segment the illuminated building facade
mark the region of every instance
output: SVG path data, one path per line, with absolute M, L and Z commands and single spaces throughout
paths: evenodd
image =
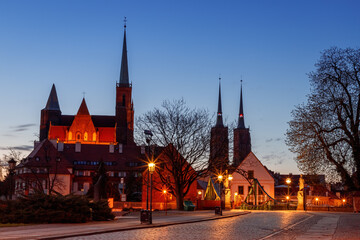
M 73 193 L 78 194 L 86 194 L 93 185 L 93 177 L 99 167 L 99 162 L 104 162 L 109 184 L 108 188 L 115 198 L 126 192 L 128 199 L 134 201 L 142 199 L 131 199 L 131 194 L 141 194 L 141 174 L 143 170 L 144 148 L 135 144 L 133 135 L 134 127 L 134 114 L 132 98 L 132 85 L 129 80 L 126 37 L 126 26 L 125 24 L 123 46 L 119 80 L 116 84 L 116 106 L 114 115 L 90 115 L 85 99 L 81 103 L 76 115 L 62 115 L 55 86 L 53 85 L 45 108 L 41 110 L 40 129 L 40 141 L 35 144 L 34 149 L 16 168 L 16 193 L 30 193 L 36 189 L 40 189 L 48 193 L 53 191 L 65 194 Z

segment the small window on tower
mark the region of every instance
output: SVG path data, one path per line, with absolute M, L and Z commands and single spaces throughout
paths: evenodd
M 123 101 L 122 102 L 124 107 L 125 105 L 125 94 L 123 94 Z

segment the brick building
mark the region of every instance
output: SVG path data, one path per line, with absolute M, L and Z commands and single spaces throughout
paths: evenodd
M 65 194 L 73 193 L 78 194 L 86 194 L 93 184 L 92 177 L 98 168 L 99 162 L 104 161 L 108 175 L 108 179 L 113 189 L 118 195 L 122 193 L 133 194 L 141 192 L 141 185 L 133 183 L 141 182 L 140 177 L 143 170 L 144 148 L 136 145 L 133 138 L 134 124 L 134 113 L 132 97 L 132 85 L 129 81 L 126 36 L 126 24 L 125 27 L 119 81 L 116 82 L 116 106 L 114 115 L 91 115 L 83 98 L 76 115 L 65 115 L 61 112 L 55 86 L 53 85 L 45 108 L 41 110 L 40 129 L 40 141 L 35 144 L 34 149 L 16 168 L 15 194 L 30 193 L 37 188 L 48 193 L 53 191 Z M 132 189 L 127 188 L 132 184 Z

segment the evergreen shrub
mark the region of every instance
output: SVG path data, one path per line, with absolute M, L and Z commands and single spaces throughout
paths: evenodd
M 111 211 L 106 200 L 95 203 L 90 203 L 88 198 L 84 196 L 79 196 L 70 194 L 65 196 L 59 195 L 48 195 L 41 193 L 36 193 L 32 195 L 20 197 L 19 199 L 12 201 L 8 201 L 0 205 L 0 223 L 76 223 L 85 222 L 91 220 L 99 221 L 111 219 L 111 220 L 115 218 Z

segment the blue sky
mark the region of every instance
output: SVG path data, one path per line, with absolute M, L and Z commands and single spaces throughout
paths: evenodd
M 296 164 L 284 141 L 288 122 L 291 118 L 290 113 L 294 106 L 305 101 L 310 89 L 307 73 L 314 70 L 314 63 L 319 59 L 321 51 L 332 46 L 359 48 L 360 26 L 359 1 L 193 1 L 13 1 L 1 0 L 0 5 L 0 111 L 0 154 L 6 153 L 6 147 L 29 148 L 39 131 L 40 111 L 45 106 L 52 84 L 56 86 L 62 114 L 76 114 L 84 93 L 91 114 L 113 115 L 115 110 L 115 83 L 119 78 L 124 16 L 128 19 L 127 29 L 129 73 L 133 86 L 133 96 L 136 116 L 159 106 L 163 100 L 184 98 L 191 107 L 207 108 L 211 114 L 216 112 L 219 73 L 222 79 L 223 113 L 228 124 L 236 120 L 239 106 L 240 79 L 243 79 L 244 110 L 246 127 L 250 125 L 253 151 L 262 162 L 272 170 L 284 173 L 299 173 Z

